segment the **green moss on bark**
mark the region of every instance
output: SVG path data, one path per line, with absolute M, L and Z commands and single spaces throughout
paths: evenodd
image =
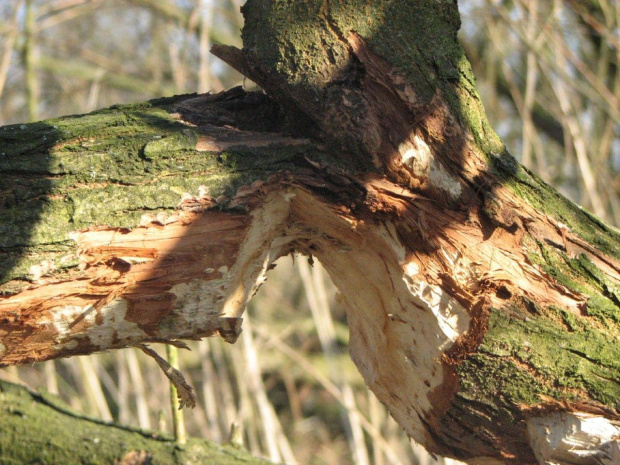
M 258 63 L 261 69 L 268 70 L 281 88 L 286 87 L 304 111 L 328 101 L 330 105 L 339 105 L 342 95 L 331 95 L 347 78 L 347 70 L 354 65 L 350 61 L 346 39 L 352 31 L 362 36 L 370 48 L 393 66 L 415 90 L 419 104 L 428 104 L 439 92 L 445 98 L 455 115 L 470 131 L 487 159 L 504 151 L 504 145 L 489 125 L 476 89 L 474 75 L 456 36 L 461 24 L 456 2 L 431 0 L 411 1 L 383 0 L 379 1 L 353 0 L 336 1 L 306 0 L 297 2 L 256 0 L 250 0 L 242 7 L 246 22 L 243 32 L 244 48 Z M 309 113 L 322 113 L 316 109 Z
M 76 252 L 68 237 L 71 231 L 102 225 L 119 228 L 133 228 L 139 224 L 141 216 L 147 213 L 169 212 L 175 209 L 185 193 L 196 195 L 200 186 L 207 187 L 211 196 L 231 198 L 240 186 L 249 184 L 258 179 L 265 179 L 278 170 L 294 168 L 293 161 L 317 151 L 310 145 L 291 146 L 245 147 L 241 144 L 225 153 L 199 152 L 195 150 L 198 137 L 195 128 L 176 120 L 171 114 L 174 104 L 191 96 L 181 96 L 130 105 L 115 106 L 88 114 L 64 117 L 31 124 L 0 127 L 0 277 L 0 284 L 15 279 L 28 280 L 30 267 L 45 259 L 52 261 L 57 269 L 77 264 L 71 257 Z M 12 292 L 4 287 L 0 292 Z
M 152 457 L 149 463 L 161 465 L 183 464 L 187 465 L 207 463 L 217 465 L 250 464 L 269 464 L 233 446 L 213 444 L 200 439 L 189 439 L 187 445 L 179 446 L 168 436 L 89 419 L 73 411 L 59 400 L 34 394 L 22 387 L 11 383 L 0 382 L 0 464 L 90 465 L 119 463 L 129 453 L 143 451 Z
M 604 330 L 620 339 L 620 288 L 614 283 L 584 254 L 571 258 L 556 248 L 539 242 L 535 248 L 531 247 L 532 253 L 528 254 L 531 261 L 539 266 L 559 283 L 574 291 L 581 293 L 586 297 L 586 304 L 583 311 L 585 317 L 589 317 L 589 324 Z
M 594 328 L 583 317 L 558 309 L 552 308 L 546 310 L 549 314 L 535 317 L 510 317 L 503 311 L 493 309 L 490 314 L 489 328 L 476 354 L 468 358 L 458 369 L 461 385 L 461 391 L 484 403 L 507 402 L 513 404 L 537 405 L 543 401 L 543 395 L 560 401 L 565 400 L 573 401 L 593 399 L 613 410 L 620 410 L 620 385 L 617 381 L 620 377 L 620 347 L 612 336 Z
M 495 157 L 491 166 L 493 174 L 507 187 L 519 197 L 524 199 L 537 210 L 546 214 L 569 229 L 569 230 L 600 251 L 620 261 L 620 231 L 606 224 L 599 218 L 563 196 L 537 176 L 517 163 L 508 153 L 505 157 Z

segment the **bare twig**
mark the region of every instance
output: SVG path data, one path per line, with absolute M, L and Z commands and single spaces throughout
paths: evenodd
M 181 373 L 153 350 L 144 344 L 136 346 L 156 361 L 164 373 L 170 380 L 176 388 L 177 390 L 179 402 L 179 409 L 187 406 L 191 408 L 194 408 L 196 404 L 196 399 L 193 393 L 193 389 L 186 381 Z
M 187 441 L 187 436 L 185 427 L 184 416 L 182 410 L 183 405 L 186 401 L 184 399 L 185 395 L 177 388 L 178 380 L 175 382 L 173 377 L 167 376 L 171 379 L 170 388 L 170 395 L 171 411 L 173 422 L 173 428 L 175 440 L 178 444 L 185 444 Z M 171 345 L 166 345 L 167 360 L 172 370 L 176 370 L 179 375 L 178 368 L 179 364 L 178 359 L 178 347 Z M 181 389 L 188 387 L 191 393 L 191 387 L 182 385 Z M 182 381 L 184 381 L 181 376 Z

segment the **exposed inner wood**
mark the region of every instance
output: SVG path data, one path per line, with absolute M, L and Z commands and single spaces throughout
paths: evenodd
M 620 422 L 613 422 L 603 417 L 577 413 L 557 412 L 546 416 L 533 418 L 528 421 L 528 434 L 539 462 L 545 464 L 579 464 L 594 463 L 602 465 L 612 465 L 620 463 Z
M 217 333 L 234 342 L 240 330 L 240 320 L 220 316 L 220 310 L 228 298 L 227 291 L 234 284 L 229 275 L 241 242 L 247 235 L 248 220 L 244 216 L 215 213 L 180 212 L 164 220 L 166 224 L 151 222 L 130 231 L 113 230 L 103 227 L 74 232 L 73 237 L 79 247 L 80 269 L 70 278 L 40 277 L 34 286 L 14 296 L 0 299 L 0 311 L 2 343 L 1 363 L 28 363 L 63 356 L 89 353 L 150 341 L 154 342 L 182 338 L 195 339 Z M 204 280 L 211 282 L 213 304 L 196 311 L 196 304 L 192 307 L 184 296 L 191 283 Z
M 220 335 L 232 343 L 239 334 L 243 310 L 276 259 L 295 250 L 321 260 L 346 301 L 351 355 L 367 383 L 409 435 L 432 451 L 481 463 L 535 464 L 556 461 L 555 436 L 569 445 L 572 436 L 558 430 L 557 412 L 570 412 L 616 422 L 620 416 L 612 395 L 618 381 L 596 374 L 602 393 L 596 398 L 578 373 L 568 386 L 559 386 L 525 356 L 515 354 L 545 329 L 533 324 L 517 336 L 517 349 L 499 338 L 487 340 L 494 314 L 523 325 L 542 316 L 567 328 L 558 344 L 567 345 L 583 326 L 601 331 L 591 338 L 604 350 L 620 340 L 591 310 L 592 287 L 584 277 L 577 285 L 532 258 L 543 251 L 567 262 L 580 258 L 602 294 L 617 302 L 620 262 L 550 213 L 545 212 L 507 185 L 505 171 L 522 176 L 535 199 L 534 182 L 506 153 L 485 153 L 470 124 L 456 112 L 447 94 L 465 92 L 454 78 L 427 99 L 404 74 L 372 50 L 361 34 L 337 30 L 329 24 L 342 52 L 333 68 L 316 78 L 318 88 L 293 87 L 273 69 L 264 69 L 252 50 L 216 47 L 217 55 L 260 84 L 271 97 L 238 89 L 213 96 L 194 96 L 176 104 L 174 111 L 180 137 L 194 145 L 180 148 L 194 155 L 233 159 L 221 182 L 232 184 L 240 176 L 249 176 L 227 197 L 213 198 L 206 187 L 181 194 L 175 212 L 144 216 L 139 223 L 123 229 L 97 223 L 68 236 L 80 265 L 60 274 L 49 260 L 32 266 L 28 284 L 20 292 L 0 298 L 0 364 L 18 364 L 135 345 Z M 530 385 L 548 388 L 557 396 L 523 394 L 529 401 L 513 402 L 505 377 L 512 373 L 532 381 Z M 498 361 L 505 369 L 464 380 L 463 365 L 478 357 Z M 158 156 L 158 137 L 134 156 L 139 159 Z M 579 219 L 591 230 L 614 237 L 597 219 Z M 489 381 L 503 381 L 491 400 L 480 397 Z M 282 168 L 265 167 L 274 152 L 285 157 Z M 592 364 L 586 348 L 581 347 L 573 356 Z
M 459 195 L 429 195 L 442 189 L 441 181 L 433 181 L 427 169 L 418 190 L 379 174 L 350 174 L 309 159 L 297 172 L 285 172 L 240 188 L 234 197 L 235 211 L 220 211 L 218 202 L 205 191 L 183 195 L 175 213 L 146 217 L 133 229 L 115 229 L 100 225 L 71 233 L 81 265 L 69 274 L 56 277 L 52 270 L 38 269 L 29 288 L 0 300 L 2 364 L 24 363 L 154 342 L 193 339 L 218 334 L 232 342 L 239 334 L 243 309 L 276 259 L 294 250 L 317 257 L 325 266 L 347 302 L 352 357 L 369 385 L 411 437 L 433 450 L 451 454 L 455 450 L 442 422 L 460 388 L 455 367 L 475 349 L 485 335 L 489 308 L 518 307 L 523 299 L 582 315 L 585 296 L 561 284 L 528 260 L 525 238 L 545 241 L 571 254 L 585 254 L 615 281 L 619 281 L 616 262 L 513 195 L 498 183 L 492 194 L 493 210 L 502 218 L 489 227 L 489 207 L 469 190 L 472 178 L 489 177 L 474 151 L 464 146 L 468 161 L 459 174 Z M 301 144 L 297 139 L 224 128 L 220 136 L 197 140 L 197 150 L 219 151 L 231 146 L 265 147 Z M 493 432 L 497 456 L 520 463 L 530 463 L 525 426 L 521 438 L 501 438 L 501 432 Z M 419 138 L 406 150 L 411 159 L 440 155 L 432 145 Z M 463 456 L 489 455 L 486 446 L 463 445 Z M 447 111 L 438 103 L 439 116 L 432 110 L 423 122 L 429 126 Z M 442 157 L 456 156 L 443 150 Z

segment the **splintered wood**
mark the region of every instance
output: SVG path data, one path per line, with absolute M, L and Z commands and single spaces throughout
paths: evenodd
M 251 0 L 245 4 L 244 50 L 216 45 L 215 53 L 262 87 L 267 95 L 235 89 L 218 95 L 194 96 L 176 105 L 175 130 L 184 134 L 182 152 L 214 157 L 203 169 L 229 188 L 230 199 L 210 198 L 207 189 L 183 195 L 175 213 L 146 218 L 132 229 L 115 229 L 99 224 L 70 234 L 81 265 L 62 274 L 47 260 L 33 267 L 28 288 L 0 299 L 0 363 L 24 363 L 115 348 L 219 334 L 231 342 L 238 337 L 243 310 L 276 258 L 295 251 L 318 257 L 341 292 L 347 307 L 351 355 L 368 385 L 410 436 L 433 452 L 481 464 L 606 463 L 616 457 L 620 390 L 618 382 L 620 234 L 568 201 L 515 162 L 487 122 L 456 34 L 459 24 L 456 2 L 402 1 L 347 2 Z M 290 17 L 300 5 L 321 12 L 307 16 L 290 30 Z M 161 152 L 156 138 L 135 155 L 139 160 Z M 401 21 L 401 9 L 428 27 Z M 408 28 L 393 33 L 389 17 Z M 371 29 L 386 20 L 391 27 Z M 165 185 L 167 171 L 156 180 Z M 316 44 L 305 38 L 322 37 Z
M 32 287 L 16 295 L 0 299 L 0 338 L 2 342 L 0 361 L 5 364 L 33 362 L 63 356 L 91 353 L 97 351 L 129 346 L 145 341 L 160 342 L 180 338 L 194 339 L 218 333 L 233 342 L 241 329 L 237 318 L 220 315 L 235 281 L 230 274 L 241 244 L 247 233 L 248 219 L 240 215 L 227 215 L 214 212 L 203 214 L 181 212 L 164 223 L 155 221 L 131 230 L 112 230 L 102 227 L 76 232 L 71 237 L 76 241 L 81 265 L 75 276 L 56 278 L 39 278 Z M 200 291 L 188 297 L 187 292 Z

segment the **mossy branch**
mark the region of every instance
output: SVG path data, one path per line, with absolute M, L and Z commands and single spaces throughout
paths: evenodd
M 127 464 L 143 464 L 156 463 L 161 465 L 194 464 L 232 465 L 237 464 L 267 464 L 271 463 L 252 456 L 238 447 L 214 444 L 204 440 L 189 438 L 186 444 L 180 445 L 171 437 L 152 431 L 146 431 L 103 422 L 78 414 L 55 397 L 33 393 L 23 386 L 0 380 L 0 464 L 21 464 L 26 463 L 76 465 L 88 464 L 92 465 Z

